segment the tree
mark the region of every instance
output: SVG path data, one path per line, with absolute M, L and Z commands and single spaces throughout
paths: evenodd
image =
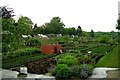
M 18 23 L 17 30 L 21 36 L 22 35 L 24 34 L 25 35 L 30 35 L 31 33 L 31 27 L 33 24 L 33 22 L 31 21 L 32 20 L 27 17 L 21 16 L 17 22 Z
M 33 35 L 42 34 L 44 34 L 44 28 L 40 26 L 40 27 L 35 28 L 32 32 Z
M 63 33 L 63 34 L 70 35 L 76 35 L 76 33 L 77 33 L 75 28 L 73 27 L 71 28 L 64 28 Z
M 47 23 L 45 24 L 47 33 L 61 34 L 63 30 L 65 25 L 64 25 L 62 21 L 61 23 L 61 18 L 57 17 L 53 17 L 51 21 L 49 22 L 51 23 Z
M 92 37 L 94 37 L 94 32 L 95 31 L 91 30 L 90 35 Z
M 36 29 L 37 28 L 37 24 L 35 24 L 33 28 L 34 29 Z
M 0 18 L 2 21 L 2 29 L 1 27 L 2 31 L 1 30 L 2 34 L 2 51 L 5 52 L 10 51 L 8 50 L 13 50 L 12 47 L 13 49 L 16 39 L 15 33 L 18 32 L 16 30 L 16 26 L 12 25 L 15 24 L 15 20 L 11 17 L 15 16 L 13 15 L 14 11 L 13 12 L 12 8 L 8 8 L 7 6 L 3 6 L 3 8 L 1 5 L 0 10 Z
M 19 18 L 19 19 L 16 23 L 15 20 L 12 18 L 2 18 L 2 51 L 5 52 L 12 51 L 18 49 L 21 45 L 22 47 L 22 35 L 25 34 L 30 34 L 31 28 L 32 23 L 29 18 L 25 17 L 23 17 Z
M 117 24 L 116 29 L 120 30 L 120 17 L 117 21 Z
M 79 26 L 78 25 L 77 32 L 78 36 L 82 36 L 82 28 Z
M 16 15 L 12 14 L 15 12 L 12 10 L 13 9 L 6 6 L 0 6 L 0 17 L 5 18 L 3 19 L 8 19 L 13 17 L 14 16 Z

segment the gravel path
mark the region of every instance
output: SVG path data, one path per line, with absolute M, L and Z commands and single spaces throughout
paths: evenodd
M 89 78 L 107 78 L 108 74 L 106 72 L 109 70 L 117 70 L 119 68 L 103 68 L 99 67 L 101 68 L 95 68 L 93 71 L 92 77 L 91 75 Z M 110 72 L 109 73 L 110 75 Z M 114 73 L 113 72 L 113 74 L 114 74 Z
M 108 70 L 107 73 L 108 74 L 107 78 L 120 78 L 120 69 L 118 70 Z

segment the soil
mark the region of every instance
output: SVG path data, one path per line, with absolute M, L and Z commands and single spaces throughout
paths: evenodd
M 28 72 L 29 73 L 42 74 L 44 74 L 49 72 L 53 70 L 55 66 L 56 62 L 56 60 L 48 58 L 44 59 L 43 59 L 33 62 L 31 62 L 27 64 Z

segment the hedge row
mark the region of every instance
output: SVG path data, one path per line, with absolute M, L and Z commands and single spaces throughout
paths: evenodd
M 27 63 L 41 59 L 45 58 L 49 58 L 55 56 L 55 54 L 53 55 L 54 54 L 50 55 L 47 55 L 38 54 L 34 55 L 31 55 L 23 56 L 11 59 L 2 60 L 2 68 L 6 68 L 4 69 L 9 68 L 10 68 L 18 66 L 27 64 Z
M 29 55 L 39 53 L 40 55 L 41 51 L 40 53 L 40 48 L 23 48 L 25 49 L 20 49 L 13 52 L 7 53 L 3 53 L 2 58 L 2 59 L 6 59 L 15 58 L 17 57 Z

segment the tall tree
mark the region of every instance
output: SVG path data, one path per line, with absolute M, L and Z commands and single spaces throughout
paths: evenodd
M 38 28 L 37 27 L 37 23 L 36 23 L 33 28 L 34 29 Z
M 94 37 L 94 32 L 95 31 L 91 30 L 90 35 L 92 37 Z
M 57 17 L 53 17 L 51 21 L 49 22 L 51 23 L 46 23 L 45 25 L 48 32 L 49 33 L 59 34 L 62 33 L 63 30 L 65 25 L 64 25 L 62 21 L 61 23 L 61 18 Z
M 79 26 L 78 25 L 77 32 L 78 36 L 82 36 L 83 35 L 82 32 L 82 28 Z
M 120 30 L 120 17 L 117 21 L 117 24 L 116 29 Z
M 31 34 L 31 27 L 33 24 L 33 22 L 31 21 L 32 20 L 27 17 L 21 16 L 18 21 L 17 24 L 18 22 L 18 28 L 17 28 L 19 32 L 20 35 L 24 35 L 23 34 L 27 35 Z

